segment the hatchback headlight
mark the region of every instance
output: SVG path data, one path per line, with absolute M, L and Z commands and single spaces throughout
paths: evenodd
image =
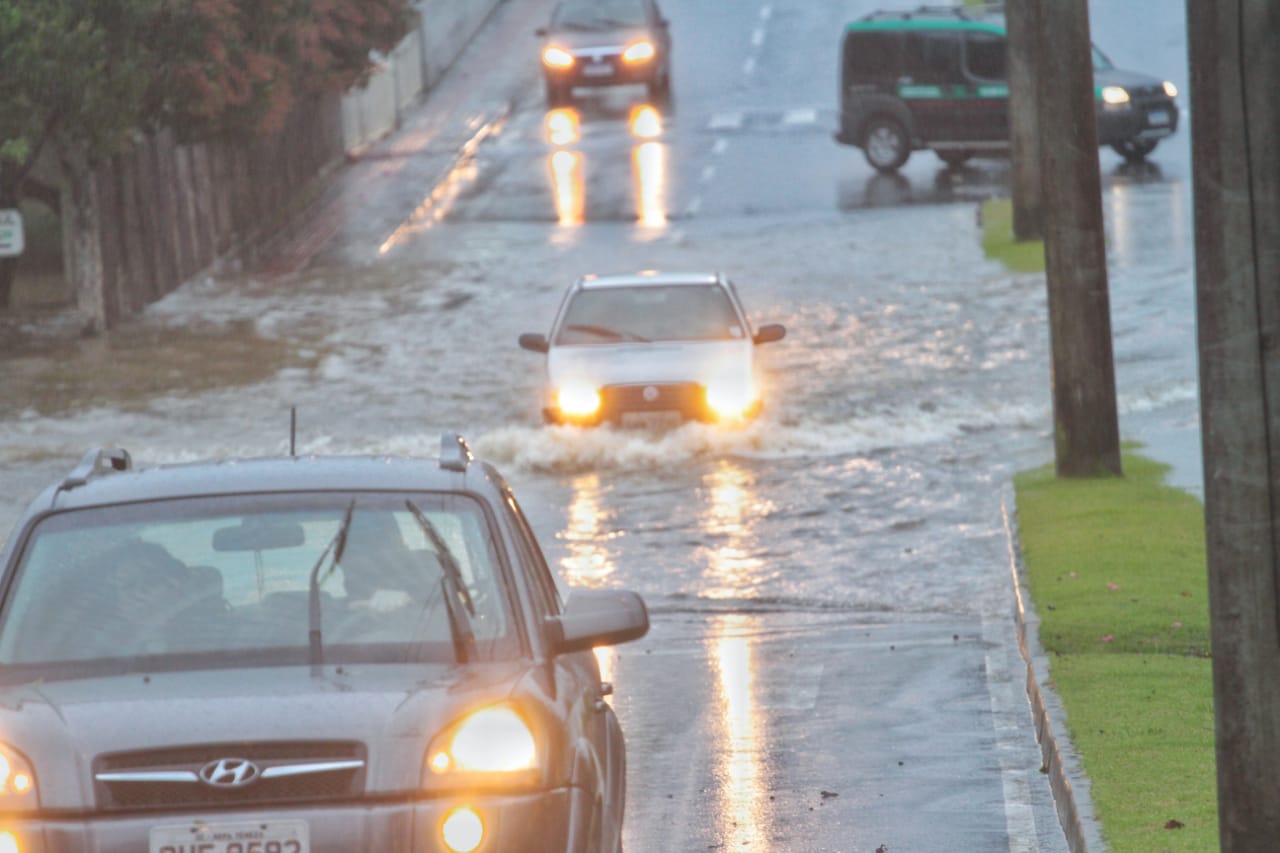
M 29 761 L 17 750 L 6 744 L 0 742 L 0 810 L 12 810 L 33 809 L 38 807 L 38 799 L 35 775 Z
M 719 420 L 735 420 L 746 416 L 757 402 L 758 394 L 753 384 L 749 379 L 739 378 L 724 378 L 711 381 L 706 388 L 706 400 L 708 407 Z
M 1117 86 L 1107 86 L 1102 89 L 1101 95 L 1104 102 L 1109 105 L 1116 106 L 1129 103 L 1130 99 L 1129 93 L 1123 87 Z
M 563 48 L 555 46 L 549 46 L 543 52 L 542 57 L 544 64 L 552 68 L 561 69 L 566 69 L 572 67 L 575 62 L 574 56 L 568 51 Z
M 505 703 L 476 710 L 457 721 L 432 740 L 424 760 L 423 781 L 426 786 L 483 784 L 514 785 L 531 784 L 538 780 L 541 767 L 539 749 L 532 730 L 515 708 Z
M 647 40 L 640 40 L 629 45 L 624 51 L 622 55 L 623 60 L 628 63 L 638 63 L 647 61 L 653 59 L 656 54 L 656 49 L 653 43 Z
M 581 382 L 569 382 L 559 388 L 556 397 L 556 401 L 561 413 L 569 417 L 582 418 L 590 417 L 596 414 L 601 405 L 601 397 L 597 388 L 589 384 Z

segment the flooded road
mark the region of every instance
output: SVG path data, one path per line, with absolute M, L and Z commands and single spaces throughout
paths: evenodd
M 191 283 L 110 338 L 13 359 L 0 382 L 0 525 L 6 532 L 22 503 L 96 444 L 127 446 L 138 465 L 289 452 L 290 407 L 298 408 L 298 453 L 436 454 L 441 430 L 457 430 L 508 476 L 565 587 L 621 585 L 643 593 L 655 619 L 649 637 L 604 656 L 630 749 L 627 848 L 634 850 L 1064 850 L 1020 685 L 1010 606 L 1008 482 L 1014 471 L 1052 461 L 1045 285 L 1040 276 L 1015 275 L 982 257 L 976 200 L 1002 191 L 1003 165 L 989 162 L 955 175 L 925 151 L 889 182 L 830 140 L 836 33 L 872 4 L 777 2 L 730 13 L 685 0 L 667 0 L 677 45 L 676 102 L 655 136 L 636 132 L 631 91 L 586 100 L 566 137 L 544 112 L 530 35 L 547 3 L 508 4 L 404 131 L 355 165 L 317 222 L 332 223 L 301 264 Z M 694 423 L 664 432 L 541 425 L 538 357 L 515 346 L 520 332 L 546 332 L 564 289 L 580 273 L 723 269 L 735 282 L 754 323 L 783 322 L 788 337 L 766 348 L 765 410 L 753 424 L 728 430 Z M 1138 175 L 1102 152 L 1122 437 L 1183 441 L 1196 404 L 1189 172 L 1184 133 Z

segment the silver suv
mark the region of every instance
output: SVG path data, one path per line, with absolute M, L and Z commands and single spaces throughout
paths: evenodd
M 439 460 L 384 457 L 282 458 L 203 463 L 135 470 L 123 451 L 93 451 L 65 479 L 49 487 L 21 517 L 0 558 L 0 809 L 0 850 L 120 853 L 318 853 L 521 850 L 537 837 L 539 850 L 620 851 L 625 787 L 624 740 L 591 648 L 641 637 L 649 626 L 644 603 L 630 592 L 575 590 L 565 605 L 508 484 L 453 434 L 445 434 Z

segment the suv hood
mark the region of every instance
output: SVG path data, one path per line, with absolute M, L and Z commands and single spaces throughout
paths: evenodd
M 622 48 L 641 38 L 654 38 L 648 27 L 638 26 L 630 27 L 610 27 L 590 30 L 568 29 L 553 30 L 547 37 L 547 42 L 573 50 L 596 48 Z
M 53 682 L 0 689 L 0 727 L 5 741 L 23 753 L 33 764 L 43 809 L 85 809 L 94 805 L 93 762 L 98 755 L 183 745 L 243 743 L 257 741 L 359 741 L 367 747 L 366 779 L 368 791 L 401 791 L 418 786 L 425 749 L 435 732 L 473 708 L 508 697 L 529 665 L 521 661 L 460 667 L 442 664 L 390 664 L 326 667 L 323 676 L 313 677 L 308 666 L 171 673 Z
M 1094 82 L 1096 87 L 1109 86 L 1121 86 L 1129 89 L 1136 88 L 1160 88 L 1163 81 L 1149 75 L 1139 72 L 1115 68 L 1109 69 L 1094 69 Z
M 552 347 L 548 354 L 547 366 L 549 383 L 554 387 L 568 381 L 588 382 L 598 387 L 630 384 L 695 382 L 704 385 L 713 378 L 750 376 L 753 369 L 753 343 L 748 339 L 723 341 L 663 342 Z

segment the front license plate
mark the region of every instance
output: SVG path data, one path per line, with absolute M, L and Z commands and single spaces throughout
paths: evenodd
M 619 425 L 624 428 L 639 429 L 670 429 L 680 426 L 684 419 L 680 412 L 672 410 L 658 410 L 643 412 L 626 412 L 622 414 Z
M 1164 110 L 1153 110 L 1148 112 L 1147 119 L 1149 124 L 1155 126 L 1164 126 L 1170 124 L 1170 115 L 1168 111 Z
M 582 74 L 587 77 L 603 77 L 610 76 L 614 73 L 612 66 L 606 63 L 593 63 L 583 66 Z
M 309 853 L 309 827 L 305 821 L 274 821 L 270 822 L 224 823 L 197 823 L 173 826 L 153 827 L 150 832 L 149 853 Z

